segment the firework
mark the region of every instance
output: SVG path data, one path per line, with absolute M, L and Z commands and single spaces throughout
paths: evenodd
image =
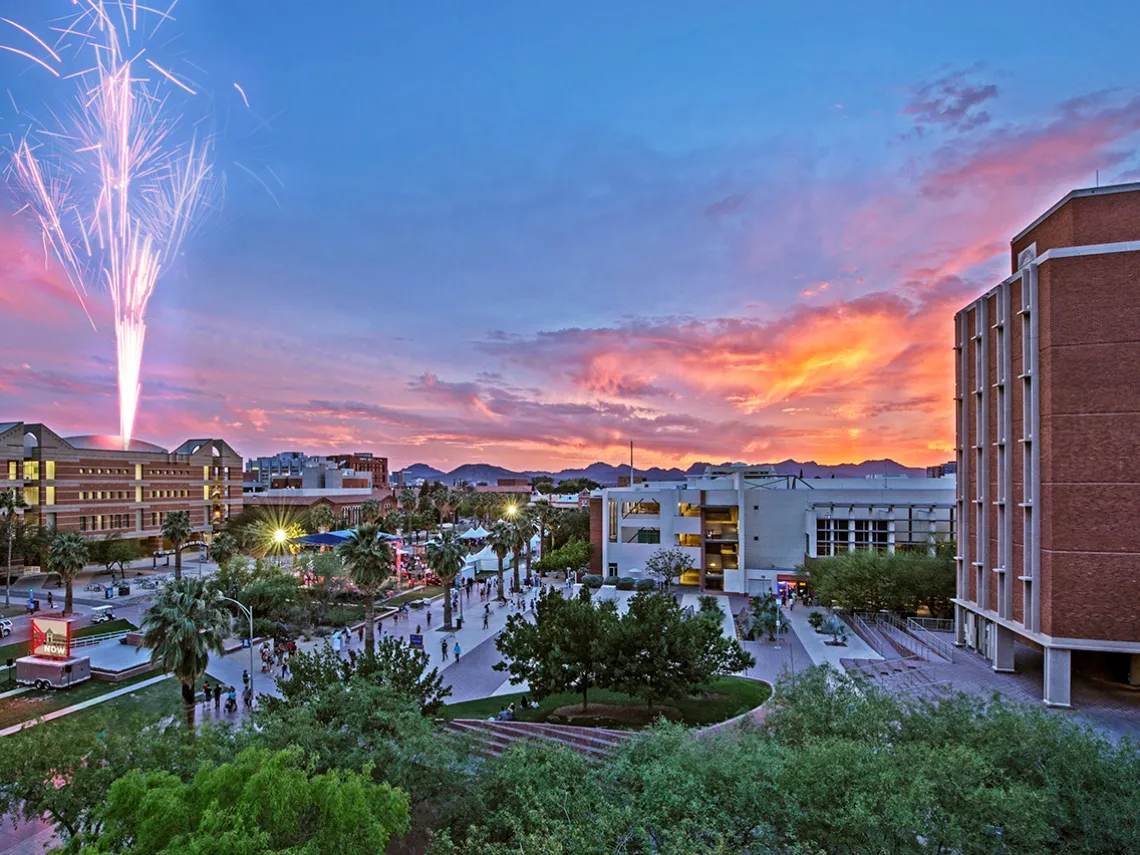
M 161 275 L 168 270 L 213 185 L 210 138 L 178 139 L 180 113 L 174 100 L 196 94 L 190 82 L 150 57 L 148 43 L 170 17 L 177 0 L 164 10 L 145 6 L 138 0 L 74 0 L 79 10 L 73 17 L 50 27 L 55 45 L 19 23 L 0 17 L 0 26 L 9 26 L 14 42 L 0 48 L 33 61 L 73 89 L 71 107 L 50 123 L 33 123 L 12 148 L 8 174 L 40 226 L 45 250 L 58 260 L 93 325 L 87 299 L 95 292 L 109 295 L 114 321 L 120 412 L 120 434 L 126 449 L 131 438 L 141 389 L 140 370 L 146 335 L 146 306 Z

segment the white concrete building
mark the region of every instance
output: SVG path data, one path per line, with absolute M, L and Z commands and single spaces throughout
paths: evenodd
M 678 547 L 691 558 L 691 570 L 681 581 L 707 589 L 754 595 L 772 591 L 795 580 L 795 568 L 809 558 L 831 556 L 840 551 L 877 548 L 892 552 L 901 549 L 928 549 L 933 542 L 955 537 L 955 476 L 921 479 L 886 477 L 816 479 L 806 480 L 752 467 L 716 467 L 684 481 L 643 483 L 628 487 L 599 489 L 591 494 L 592 571 L 607 577 L 638 576 L 650 555 L 662 548 Z

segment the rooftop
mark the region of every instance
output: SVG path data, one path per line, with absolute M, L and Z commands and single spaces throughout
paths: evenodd
M 167 450 L 157 445 L 137 439 L 131 439 L 128 447 L 124 448 L 124 444 L 121 436 L 107 435 L 83 435 L 64 438 L 66 442 L 76 449 L 110 451 L 123 451 L 157 453 L 168 454 Z

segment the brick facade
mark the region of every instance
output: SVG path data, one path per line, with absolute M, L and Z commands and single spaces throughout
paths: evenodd
M 1140 531 L 1135 524 L 1140 505 L 1140 375 L 1140 301 L 1140 201 L 1140 184 L 1072 192 L 1011 242 L 1012 276 L 958 313 L 956 320 L 959 514 L 962 522 L 959 546 L 958 641 L 980 649 L 999 671 L 1011 669 L 1014 636 L 1046 648 L 1046 702 L 1067 706 L 1071 651 L 1132 656 L 1140 673 Z
M 87 437 L 64 439 L 42 424 L 6 423 L 0 426 L 0 454 L 5 456 L 5 465 L 0 472 L 0 489 L 21 488 L 29 507 L 25 514 L 29 520 L 60 531 L 75 531 L 94 541 L 115 532 L 125 539 L 160 541 L 162 521 L 173 511 L 188 511 L 195 535 L 207 536 L 242 509 L 242 459 L 226 442 L 214 439 L 189 440 L 172 453 L 142 442 L 127 452 Z M 20 468 L 14 480 L 8 478 L 16 447 L 19 451 Z

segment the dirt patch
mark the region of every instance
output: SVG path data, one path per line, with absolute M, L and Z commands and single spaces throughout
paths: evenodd
M 597 723 L 606 721 L 623 724 L 645 725 L 650 724 L 662 716 L 670 721 L 681 721 L 684 715 L 674 707 L 655 705 L 651 710 L 645 705 L 623 705 L 599 703 L 590 703 L 588 709 L 583 711 L 580 703 L 556 708 L 548 717 L 548 721 L 564 723 Z

